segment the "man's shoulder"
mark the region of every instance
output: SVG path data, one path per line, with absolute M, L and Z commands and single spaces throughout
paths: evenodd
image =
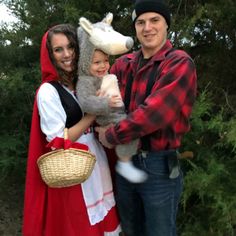
M 174 51 L 176 54 L 176 55 L 185 57 L 189 57 L 189 55 L 185 50 L 181 49 L 174 49 Z
M 116 59 L 115 62 L 112 66 L 109 73 L 116 74 L 117 76 L 118 72 L 130 70 L 134 67 L 133 66 L 137 60 L 137 53 L 139 52 L 130 52 L 132 53 L 125 54 Z
M 136 57 L 138 52 L 130 52 L 132 53 L 125 54 L 116 59 L 116 61 L 127 61 L 125 62 L 132 60 L 134 60 Z
M 171 60 L 192 60 L 191 56 L 184 50 L 182 49 L 172 48 L 172 49 L 168 51 L 165 55 L 166 59 Z

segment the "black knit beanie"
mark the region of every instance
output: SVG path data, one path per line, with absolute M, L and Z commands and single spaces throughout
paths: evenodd
M 170 24 L 170 11 L 167 5 L 164 0 L 136 0 L 134 7 L 134 12 L 133 10 L 132 17 L 133 23 L 135 23 L 136 19 L 142 14 L 148 12 L 155 12 L 163 16 L 165 19 L 169 28 Z

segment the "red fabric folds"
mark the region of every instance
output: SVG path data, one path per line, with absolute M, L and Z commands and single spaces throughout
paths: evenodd
M 57 137 L 55 138 L 45 146 L 49 148 L 52 147 L 56 149 L 62 148 L 65 149 L 73 148 L 80 149 L 87 151 L 88 151 L 88 146 L 84 144 L 79 143 L 75 143 L 69 140 L 70 139 L 65 139 Z

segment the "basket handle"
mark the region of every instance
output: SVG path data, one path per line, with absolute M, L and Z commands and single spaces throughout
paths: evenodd
M 68 128 L 65 128 L 64 131 L 64 140 L 68 140 Z

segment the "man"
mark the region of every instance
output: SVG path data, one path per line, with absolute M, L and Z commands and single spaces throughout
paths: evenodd
M 105 146 L 110 147 L 136 139 L 140 138 L 140 146 L 139 153 L 132 158 L 135 166 L 143 170 L 148 174 L 148 178 L 145 182 L 138 184 L 131 183 L 117 174 L 116 180 L 117 202 L 122 225 L 125 236 L 176 236 L 176 219 L 178 204 L 182 190 L 182 176 L 177 157 L 177 150 L 180 146 L 182 137 L 189 129 L 189 119 L 196 94 L 196 72 L 194 63 L 188 54 L 181 50 L 174 50 L 171 43 L 167 38 L 168 30 L 170 26 L 170 12 L 164 1 L 158 0 L 137 0 L 132 14 L 132 18 L 137 38 L 142 46 L 140 50 L 117 59 L 111 70 L 118 78 L 122 95 L 128 112 L 128 117 L 114 126 L 97 128 L 100 140 Z

